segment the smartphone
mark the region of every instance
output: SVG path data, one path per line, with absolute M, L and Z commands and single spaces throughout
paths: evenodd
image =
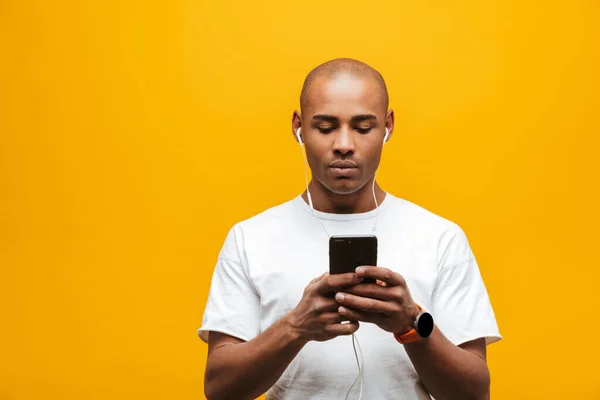
M 356 267 L 366 265 L 377 266 L 377 251 L 378 253 L 377 237 L 373 235 L 353 235 L 349 236 L 341 235 L 330 236 L 329 245 L 329 256 L 330 274 L 338 274 L 351 272 L 355 272 Z M 365 283 L 375 283 L 374 279 L 367 278 L 362 281 Z

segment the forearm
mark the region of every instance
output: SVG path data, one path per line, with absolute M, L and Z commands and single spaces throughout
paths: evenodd
M 405 348 L 418 374 L 425 387 L 436 400 L 472 399 L 477 400 L 488 399 L 490 381 L 489 372 L 485 360 L 475 354 L 454 345 L 436 327 L 428 339 L 406 344 Z
M 217 399 L 223 400 L 230 399 L 254 399 L 268 390 L 279 378 L 287 367 L 306 343 L 291 327 L 286 316 L 251 341 L 237 344 L 225 345 L 214 350 L 207 367 L 205 379 L 205 390 L 208 400 Z

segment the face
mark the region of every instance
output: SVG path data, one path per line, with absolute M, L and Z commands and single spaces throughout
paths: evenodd
M 373 78 L 358 78 L 348 75 L 341 75 L 335 78 L 318 77 L 313 80 L 309 88 L 307 98 L 301 116 L 295 113 L 294 118 L 294 128 L 301 126 L 301 133 L 305 146 L 308 160 L 313 176 L 326 190 L 339 195 L 352 194 L 364 187 L 374 176 L 380 161 L 386 124 L 391 131 L 393 127 L 393 111 L 387 111 L 381 94 L 381 89 Z

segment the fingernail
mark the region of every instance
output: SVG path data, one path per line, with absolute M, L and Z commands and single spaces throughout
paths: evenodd
M 356 271 L 357 274 L 360 274 L 365 272 L 365 269 L 362 267 L 357 267 L 355 271 Z
M 336 300 L 339 301 L 343 301 L 344 299 L 344 295 L 341 293 L 337 293 L 335 297 Z
M 346 311 L 347 310 L 343 307 L 339 307 L 338 312 L 341 313 L 345 313 Z

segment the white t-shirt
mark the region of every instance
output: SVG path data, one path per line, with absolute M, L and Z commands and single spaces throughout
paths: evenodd
M 217 261 L 199 335 L 206 342 L 209 331 L 218 331 L 248 341 L 260 334 L 296 306 L 310 281 L 328 271 L 329 239 L 317 217 L 331 235 L 370 234 L 376 221 L 377 210 L 356 214 L 333 214 L 313 211 L 300 196 L 237 224 L 230 230 Z M 405 200 L 387 194 L 379 208 L 379 217 L 375 234 L 378 239 L 378 264 L 404 276 L 413 299 L 432 314 L 436 325 L 447 338 L 456 345 L 484 336 L 488 344 L 501 339 L 487 292 L 465 234 L 457 225 Z M 344 399 L 358 372 L 351 336 L 343 336 L 324 342 L 308 342 L 266 395 L 268 400 Z M 356 335 L 363 353 L 363 399 L 430 399 L 402 345 L 389 333 L 370 323 L 361 323 Z M 352 390 L 350 399 L 358 399 L 359 390 L 358 383 Z

